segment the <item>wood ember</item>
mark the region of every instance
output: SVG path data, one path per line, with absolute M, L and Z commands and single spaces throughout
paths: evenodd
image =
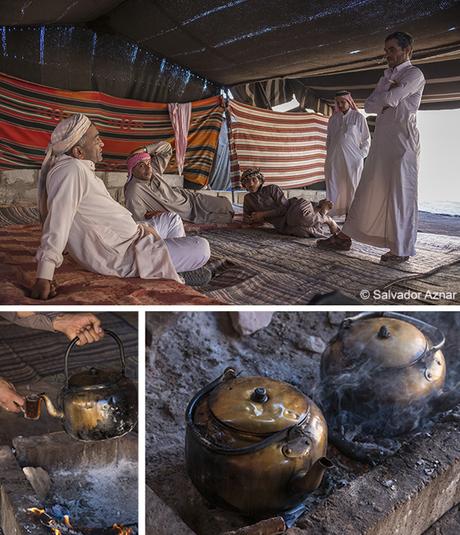
M 29 482 L 33 488 L 41 502 L 44 502 L 49 492 L 51 485 L 51 480 L 48 472 L 41 467 L 24 467 L 23 471 Z
M 341 434 L 329 428 L 329 441 L 340 451 L 346 456 L 359 462 L 374 465 L 378 463 L 384 456 L 387 452 L 376 444 L 370 443 L 359 443 L 348 440 Z
M 448 390 L 442 393 L 438 396 L 432 399 L 430 405 L 430 416 L 434 416 L 438 413 L 446 412 L 453 409 L 460 404 L 460 380 L 458 383 Z
M 35 515 L 36 515 L 42 524 L 50 529 L 53 534 L 66 535 L 133 535 L 133 530 L 128 526 L 122 526 L 115 524 L 109 527 L 87 528 L 80 528 L 72 526 L 70 520 L 67 516 L 61 521 L 48 514 L 44 509 L 35 508 L 31 508 L 27 510 Z
M 281 517 L 274 517 L 257 523 L 250 526 L 247 526 L 234 531 L 224 533 L 223 535 L 279 535 L 285 533 L 286 527 L 285 520 Z

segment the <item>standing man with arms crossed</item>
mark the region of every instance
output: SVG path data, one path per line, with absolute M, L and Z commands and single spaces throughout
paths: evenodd
M 416 113 L 420 104 L 425 82 L 422 72 L 410 62 L 413 39 L 409 34 L 402 32 L 394 32 L 385 39 L 385 54 L 389 67 L 379 81 L 375 89 L 365 103 L 365 112 L 377 114 L 376 128 L 369 155 L 365 163 L 361 179 L 342 231 L 326 240 L 319 240 L 316 245 L 325 249 L 347 250 L 351 249 L 351 238 L 376 247 L 385 247 L 390 250 L 381 256 L 381 261 L 403 262 L 416 254 L 415 247 L 418 220 L 417 189 L 419 150 L 419 135 L 416 125 Z

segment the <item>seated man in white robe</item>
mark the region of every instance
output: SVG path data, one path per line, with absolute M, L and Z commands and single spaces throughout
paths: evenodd
M 125 187 L 125 200 L 126 206 L 136 221 L 143 220 L 148 213 L 172 212 L 179 215 L 182 219 L 194 223 L 218 223 L 223 224 L 231 222 L 234 214 L 230 201 L 224 197 L 213 196 L 182 188 L 170 186 L 164 178 L 163 174 L 172 155 L 172 146 L 166 142 L 160 142 L 135 150 L 128 158 L 128 181 Z
M 379 258 L 383 262 L 404 262 L 416 254 L 415 247 L 417 235 L 418 212 L 417 201 L 417 185 L 420 147 L 418 130 L 416 124 L 416 113 L 419 107 L 425 83 L 425 79 L 421 70 L 411 64 L 410 59 L 412 52 L 412 36 L 403 32 L 395 32 L 385 39 L 385 53 L 389 68 L 385 70 L 376 87 L 365 103 L 365 112 L 377 114 L 375 133 L 368 157 L 365 162 L 361 179 L 342 231 L 328 239 L 318 241 L 316 245 L 325 249 L 350 250 L 352 238 L 364 243 L 378 247 L 384 247 L 390 249 Z
M 103 143 L 96 128 L 85 115 L 77 114 L 61 121 L 52 133 L 51 140 L 39 177 L 39 208 L 43 226 L 41 243 L 36 256 L 38 262 L 37 277 L 30 296 L 39 299 L 47 299 L 57 294 L 52 285 L 55 269 L 62 265 L 64 249 L 85 268 L 98 274 L 122 277 L 161 278 L 183 281 L 177 272 L 186 272 L 185 277 L 192 275 L 189 283 L 193 284 L 193 271 L 203 267 L 210 255 L 209 244 L 205 239 L 198 237 L 185 237 L 181 221 L 168 214 L 144 224 L 138 224 L 132 219 L 131 214 L 111 197 L 103 182 L 95 173 L 95 164 L 101 161 Z M 199 285 L 209 281 L 210 272 L 204 267 L 203 280 L 194 281 Z

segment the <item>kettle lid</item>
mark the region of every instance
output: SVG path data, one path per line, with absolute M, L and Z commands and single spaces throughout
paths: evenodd
M 410 366 L 419 360 L 425 353 L 430 344 L 424 333 L 411 323 L 398 319 L 387 317 L 361 319 L 352 323 L 341 333 L 345 355 L 355 362 L 361 358 L 370 359 L 374 365 L 386 368 L 404 368 Z
M 212 391 L 209 397 L 209 408 L 214 417 L 222 423 L 239 431 L 257 435 L 265 435 L 280 431 L 301 423 L 309 413 L 310 406 L 309 399 L 297 389 L 288 383 L 260 376 L 238 377 L 232 380 L 224 382 Z
M 68 384 L 68 388 L 79 389 L 101 389 L 116 384 L 122 377 L 120 370 L 106 369 L 99 369 L 93 367 L 75 374 L 69 377 Z

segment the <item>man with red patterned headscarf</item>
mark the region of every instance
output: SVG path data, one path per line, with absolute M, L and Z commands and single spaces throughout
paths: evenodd
M 364 159 L 368 155 L 370 144 L 370 135 L 368 126 L 364 115 L 358 111 L 357 107 L 349 91 L 341 91 L 336 93 L 335 100 L 335 113 L 329 118 L 327 134 L 327 155 L 325 165 L 326 196 L 334 205 L 332 215 L 346 215 L 350 207 L 361 176 Z
M 153 212 L 158 213 L 171 212 L 178 215 L 184 220 L 199 224 L 204 223 L 216 223 L 223 224 L 230 223 L 234 215 L 232 205 L 227 198 L 208 195 L 180 187 L 172 187 L 164 178 L 163 174 L 172 155 L 172 148 L 169 142 L 153 143 L 144 147 L 137 149 L 130 154 L 127 161 L 128 173 L 128 181 L 125 186 L 125 200 L 127 209 L 131 212 L 136 221 L 144 220 L 146 213 Z

